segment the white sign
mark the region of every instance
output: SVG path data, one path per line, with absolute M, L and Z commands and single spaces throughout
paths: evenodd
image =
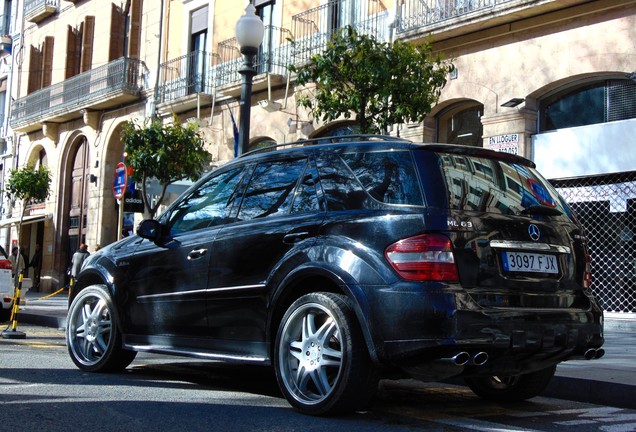
M 490 137 L 488 140 L 487 148 L 496 151 L 514 154 L 519 154 L 519 134 L 506 134 Z

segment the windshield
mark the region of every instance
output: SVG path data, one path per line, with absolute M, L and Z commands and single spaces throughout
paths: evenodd
M 570 217 L 571 213 L 565 202 L 554 188 L 533 168 L 526 166 L 494 159 L 465 155 L 439 153 L 439 163 L 445 177 L 448 193 L 448 203 L 450 209 L 459 210 L 471 210 L 514 215 L 523 214 L 566 215 Z

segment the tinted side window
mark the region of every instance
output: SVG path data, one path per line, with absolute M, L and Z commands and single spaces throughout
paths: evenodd
M 294 196 L 294 192 L 307 163 L 306 159 L 275 161 L 261 163 L 256 167 L 244 196 L 238 216 L 239 220 L 248 220 L 256 218 L 267 217 L 289 213 Z
M 217 225 L 228 222 L 228 218 L 234 192 L 242 176 L 243 169 L 239 168 L 225 172 L 211 178 L 182 200 L 173 208 L 165 222 L 171 227 L 171 235 Z
M 332 211 L 361 209 L 365 208 L 364 201 L 368 196 L 349 168 L 339 155 L 334 153 L 321 153 L 317 155 L 317 162 L 321 185 L 326 199 L 327 206 L 327 210 Z
M 299 184 L 294 197 L 291 210 L 292 213 L 298 213 L 318 211 L 320 210 L 320 206 L 317 191 L 317 182 L 318 176 L 314 166 L 308 162 Z
M 413 160 L 409 151 L 384 152 L 353 153 L 342 155 L 343 158 L 365 189 L 375 200 L 386 203 L 399 204 L 422 205 L 423 201 L 418 179 L 415 170 Z

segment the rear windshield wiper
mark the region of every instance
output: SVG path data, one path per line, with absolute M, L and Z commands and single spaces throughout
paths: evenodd
M 564 214 L 556 208 L 540 205 L 532 205 L 521 211 L 521 214 L 546 215 L 549 216 L 558 216 Z

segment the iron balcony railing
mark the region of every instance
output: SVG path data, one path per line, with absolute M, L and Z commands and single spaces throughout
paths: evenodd
M 397 29 L 398 33 L 413 30 L 432 25 L 437 24 L 449 19 L 456 18 L 478 11 L 483 11 L 485 14 L 489 12 L 496 6 L 514 0 L 404 0 L 400 8 Z
M 331 0 L 327 3 L 300 13 L 292 17 L 294 39 L 293 57 L 294 63 L 298 65 L 305 63 L 315 54 L 322 52 L 326 49 L 327 42 L 333 38 L 335 32 L 347 26 L 351 26 L 362 34 L 375 36 L 379 41 L 386 41 L 388 37 L 388 22 L 389 12 L 381 1 L 373 0 Z
M 213 54 L 203 51 L 193 51 L 193 52 L 161 64 L 159 70 L 159 82 L 157 91 L 158 103 L 162 103 L 175 100 L 192 94 L 201 93 L 211 94 L 213 90 Z
M 288 29 L 271 26 L 265 26 L 264 39 L 255 60 L 255 68 L 259 74 L 263 73 L 267 73 L 284 76 L 287 75 L 287 71 L 291 60 L 291 49 L 290 45 L 291 33 Z M 239 45 L 235 37 L 218 43 L 220 63 L 215 66 L 216 75 L 216 82 L 219 86 L 238 83 L 242 78 L 238 72 L 242 65 L 243 61 Z
M 13 102 L 10 123 L 12 127 L 17 127 L 85 107 L 89 107 L 93 103 L 101 101 L 112 92 L 121 92 L 136 94 L 141 90 L 141 60 L 123 57 L 110 63 L 75 76 L 62 82 L 43 88 Z

